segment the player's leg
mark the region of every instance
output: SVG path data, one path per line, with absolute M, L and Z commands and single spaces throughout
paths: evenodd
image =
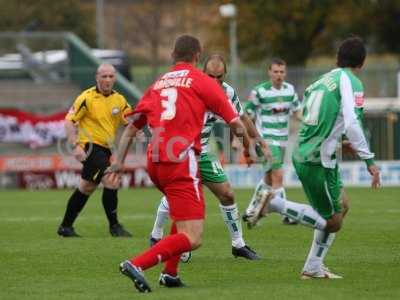
M 275 212 L 288 217 L 303 225 L 314 228 L 317 228 L 322 230 L 326 228 L 327 222 L 313 207 L 309 205 L 291 201 L 283 198 L 277 195 L 273 195 L 266 203 L 265 208 L 263 212 L 264 215 L 268 213 Z
M 182 222 L 178 221 L 178 224 L 172 223 L 171 234 L 162 239 L 152 247 L 135 257 L 120 264 L 120 269 L 121 273 L 129 277 L 134 283 L 136 288 L 141 292 L 151 292 L 150 286 L 144 277 L 143 271 L 144 271 L 162 262 L 165 262 L 165 266 L 160 276 L 159 283 L 167 287 L 180 287 L 184 285 L 178 275 L 178 269 L 179 259 L 182 253 L 193 250 L 200 246 L 203 226 L 203 220 L 187 220 Z
M 263 215 L 272 212 L 278 213 L 289 217 L 304 225 L 322 230 L 326 229 L 327 222 L 314 208 L 313 206 L 308 205 L 287 200 L 288 199 L 283 198 L 278 194 L 271 193 L 266 190 L 261 198 L 260 203 L 256 211 Z M 324 172 L 324 168 L 309 168 L 300 164 L 294 164 L 298 175 L 303 185 L 305 192 L 310 200 L 310 195 L 317 199 L 318 197 L 323 196 L 325 192 L 320 186 L 323 182 L 325 174 Z
M 282 198 L 287 199 L 285 190 L 283 186 L 283 170 L 282 168 L 278 168 L 276 169 L 272 169 L 270 172 L 271 183 L 272 191 L 275 195 L 277 195 Z M 288 216 L 282 215 L 282 220 L 283 224 L 292 225 L 297 224 L 297 222 L 292 219 L 291 220 Z
M 229 182 L 226 181 L 221 183 L 203 182 L 213 193 L 216 196 L 220 203 L 219 207 L 220 207 L 221 214 L 228 230 L 230 234 L 232 246 L 232 254 L 236 257 L 243 257 L 250 260 L 255 260 L 260 259 L 256 252 L 246 245 L 243 237 L 242 226 L 239 212 L 238 207 L 234 200 L 234 195 Z
M 73 193 L 70 197 L 68 201 L 64 217 L 57 231 L 58 235 L 65 237 L 80 237 L 75 231 L 73 227 L 73 224 L 76 219 L 78 215 L 82 210 L 86 203 L 89 197 L 96 188 L 97 184 L 86 180 L 81 178 L 80 181 L 79 186 Z
M 183 254 L 179 255 L 179 254 L 172 257 L 168 260 L 166 262 L 163 270 L 160 275 L 159 280 L 159 284 L 163 286 L 170 287 L 180 287 L 185 286 L 178 275 L 178 265 L 182 255 L 185 255 Z M 172 222 L 171 227 L 170 235 L 177 234 L 177 228 L 176 223 Z M 192 253 L 190 252 L 185 252 L 188 253 Z
M 273 160 L 271 164 L 271 168 L 268 179 L 267 183 L 271 186 L 272 192 L 282 198 L 286 199 L 286 192 L 283 185 L 283 179 L 284 173 L 283 169 L 284 159 L 284 148 L 280 146 L 271 145 L 270 147 L 272 155 Z M 298 223 L 287 216 L 282 215 L 282 220 L 283 224 L 293 225 Z
M 251 248 L 247 246 L 243 238 L 242 228 L 239 211 L 234 199 L 234 193 L 227 179 L 227 177 L 220 162 L 216 156 L 209 153 L 205 153 L 200 156 L 199 163 L 200 174 L 203 182 L 217 198 L 221 204 L 219 205 L 222 217 L 230 234 L 232 245 L 232 254 L 236 257 L 240 256 L 252 260 L 260 258 Z
M 178 275 L 178 268 L 180 256 L 183 252 L 192 251 L 200 247 L 202 239 L 204 220 L 200 219 L 198 220 L 189 220 L 177 221 L 172 223 L 170 235 L 169 235 L 162 239 L 152 247 L 146 251 L 130 260 L 123 263 L 121 267 L 127 269 L 132 266 L 141 276 L 143 279 L 139 278 L 145 286 L 146 290 L 150 291 L 150 287 L 145 280 L 142 271 L 150 268 L 161 262 L 165 262 L 165 265 L 160 275 L 159 284 L 168 287 L 180 287 L 184 285 Z M 124 273 L 124 270 L 121 270 L 124 274 L 128 276 L 133 280 L 138 280 L 134 274 Z
M 265 161 L 263 163 L 265 174 L 256 187 L 250 202 L 242 219 L 247 222 L 248 228 L 252 228 L 257 223 L 259 219 L 262 215 L 259 215 L 258 212 L 263 195 L 267 192 L 273 192 L 282 194 L 286 197 L 283 187 L 283 173 L 282 169 L 283 163 L 283 152 L 281 151 L 281 147 L 273 145 L 269 145 L 270 150 L 272 155 L 272 161 L 269 162 Z
M 72 237 L 79 236 L 75 231 L 73 227 L 73 223 L 85 205 L 89 197 L 93 192 L 95 190 L 101 179 L 102 174 L 100 174 L 98 166 L 96 162 L 97 157 L 99 154 L 97 148 L 91 147 L 88 144 L 84 147 L 87 152 L 88 156 L 83 163 L 83 167 L 81 173 L 81 177 L 80 181 L 79 186 L 74 192 L 69 199 L 64 217 L 62 222 L 58 229 L 57 233 L 61 236 L 68 237 Z M 90 153 L 88 152 L 90 148 Z
M 82 173 L 82 178 L 95 183 L 98 185 L 101 182 L 104 186 L 102 198 L 103 207 L 109 223 L 109 229 L 112 236 L 131 236 L 131 234 L 124 229 L 118 221 L 117 213 L 118 201 L 117 191 L 120 185 L 120 177 L 115 174 L 109 174 L 105 175 L 105 170 L 109 167 L 110 163 L 111 151 L 104 147 L 94 144 L 90 146 L 86 146 L 87 151 L 91 151 L 84 163 L 84 167 Z
M 151 248 L 153 246 L 163 238 L 163 232 L 165 224 L 169 218 L 169 205 L 166 197 L 164 196 L 160 199 L 160 203 L 157 210 L 155 222 L 154 222 L 152 231 L 150 235 L 149 242 Z M 182 254 L 180 257 L 181 262 L 188 263 L 191 257 L 192 256 L 190 251 Z M 173 225 L 172 228 L 174 227 Z
M 167 262 L 169 272 L 177 274 L 179 259 L 176 258 L 183 253 L 198 248 L 201 244 L 205 212 L 203 191 L 199 175 L 197 161 L 193 151 L 189 151 L 188 159 L 180 163 L 170 164 L 154 163 L 148 160 L 148 169 L 150 177 L 159 189 L 166 195 L 170 209 L 170 216 L 174 222 L 172 226 L 176 225 L 177 233 L 168 235 L 162 239 L 152 247 L 132 259 L 121 264 L 121 272 L 131 278 L 135 283 L 136 288 L 140 291 L 151 291 L 141 272 L 161 262 Z M 165 285 L 169 287 L 174 287 L 174 285 Z M 171 278 L 176 276 L 168 274 Z
M 248 218 L 254 215 L 254 212 L 259 203 L 264 192 L 272 189 L 270 185 L 268 184 L 269 180 L 269 172 L 267 171 L 264 176 L 257 184 L 254 191 L 247 208 L 246 207 L 245 213 L 243 216 L 243 221 L 247 222 Z
M 157 209 L 156 218 L 154 222 L 153 228 L 150 235 L 150 246 L 152 246 L 157 242 L 162 239 L 163 235 L 164 226 L 167 221 L 169 218 L 169 206 L 167 200 L 165 196 L 163 196 L 160 201 L 160 203 Z
M 102 201 L 103 205 L 109 224 L 109 230 L 111 235 L 115 237 L 132 237 L 132 234 L 126 230 L 118 220 L 117 210 L 118 206 L 118 189 L 120 186 L 120 176 L 114 173 L 112 174 L 107 174 L 102 177 L 103 188 Z
M 304 164 L 294 161 L 294 166 L 297 174 L 303 186 L 303 188 L 311 205 L 299 203 L 287 200 L 275 195 L 269 199 L 268 204 L 264 211 L 277 212 L 287 216 L 295 220 L 304 225 L 329 232 L 335 232 L 339 230 L 342 222 L 341 207 L 339 202 L 340 190 L 340 186 L 337 180 L 338 176 L 337 170 L 333 169 L 327 169 L 321 166 L 317 165 Z M 330 186 L 328 182 L 332 182 Z
M 295 163 L 296 171 L 303 185 L 306 194 L 310 202 L 315 209 L 327 222 L 325 229 L 315 229 L 312 244 L 306 261 L 303 270 L 302 279 L 317 278 L 342 278 L 330 272 L 324 265 L 324 259 L 335 238 L 335 232 L 340 231 L 345 210 L 343 210 L 343 197 L 342 186 L 338 169 L 328 169 L 321 166 L 313 166 Z M 347 196 L 344 201 L 348 202 Z
M 335 238 L 335 233 L 330 233 L 323 231 L 315 229 L 313 237 L 312 245 L 305 263 L 302 273 L 301 277 L 302 279 L 321 278 L 339 279 L 341 277 L 335 274 L 331 273 L 329 269 L 324 265 L 324 259 L 327 253 Z

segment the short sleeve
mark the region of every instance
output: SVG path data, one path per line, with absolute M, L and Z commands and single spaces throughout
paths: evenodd
M 256 110 L 259 105 L 258 93 L 257 92 L 254 88 L 250 93 L 245 104 L 245 110 L 246 112 L 251 118 L 255 118 L 256 114 Z
M 239 98 L 236 92 L 234 90 L 234 96 L 233 94 L 232 102 L 236 110 L 239 115 L 239 116 L 243 116 L 244 114 L 244 110 Z
M 229 85 L 225 83 L 224 84 L 224 85 L 226 89 L 226 93 L 228 97 L 231 101 L 236 111 L 239 115 L 240 116 L 244 115 L 244 110 L 239 98 L 239 97 L 235 90 Z
M 293 112 L 299 111 L 301 108 L 301 104 L 298 97 L 297 93 L 294 93 L 293 99 L 291 103 L 291 106 L 290 111 Z
M 133 112 L 132 108 L 128 102 L 127 102 L 125 98 L 123 98 L 123 102 L 121 112 L 121 122 L 123 125 L 127 125 L 129 122 L 125 116 Z
M 139 101 L 135 108 L 129 110 L 131 111 L 124 115 L 126 119 L 129 124 L 134 126 L 139 129 L 143 128 L 147 123 L 148 121 L 147 114 L 150 112 L 149 107 L 150 88 L 149 88 L 142 97 Z
M 80 95 L 74 102 L 72 106 L 68 112 L 65 118 L 67 120 L 74 122 L 79 122 L 87 112 L 87 101 L 85 95 Z
M 147 118 L 145 114 L 144 113 L 132 112 L 126 116 L 126 118 L 128 122 L 129 125 L 132 125 L 139 129 L 142 129 L 147 123 Z

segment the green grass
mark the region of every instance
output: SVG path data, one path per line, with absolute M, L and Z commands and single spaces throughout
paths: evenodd
M 116 239 L 109 236 L 105 217 L 98 192 L 92 197 L 76 224 L 76 230 L 85 237 L 78 239 L 61 239 L 55 233 L 71 191 L 0 191 L 0 299 L 170 299 L 342 299 L 400 299 L 400 212 L 399 199 L 400 189 L 386 188 L 378 191 L 363 189 L 347 189 L 351 202 L 351 209 L 343 229 L 339 234 L 327 257 L 326 263 L 334 271 L 344 276 L 343 280 L 334 281 L 318 280 L 305 282 L 298 279 L 309 247 L 312 233 L 308 227 L 281 225 L 278 215 L 264 220 L 262 225 L 251 231 L 243 228 L 246 241 L 263 256 L 263 260 L 250 262 L 242 259 L 234 259 L 230 253 L 230 241 L 214 198 L 207 192 L 207 218 L 203 247 L 194 253 L 192 260 L 189 264 L 181 265 L 180 275 L 188 287 L 181 289 L 167 289 L 158 287 L 157 281 L 161 265 L 145 272 L 154 292 L 148 295 L 142 295 L 136 292 L 129 280 L 118 273 L 119 262 L 140 252 L 148 246 L 148 236 L 151 229 L 155 210 L 158 203 L 159 193 L 153 189 L 142 189 L 120 192 L 120 218 L 124 225 L 134 233 L 134 239 Z M 245 207 L 251 190 L 237 190 L 236 197 L 242 211 Z M 290 198 L 304 201 L 303 192 L 297 188 L 287 191 Z

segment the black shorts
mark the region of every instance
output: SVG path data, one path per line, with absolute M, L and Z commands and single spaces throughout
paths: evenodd
M 81 175 L 82 179 L 99 184 L 104 176 L 104 172 L 110 165 L 110 161 L 111 153 L 110 149 L 100 146 L 96 144 L 89 144 L 89 143 L 85 145 L 85 150 L 89 155 L 83 163 L 83 167 Z

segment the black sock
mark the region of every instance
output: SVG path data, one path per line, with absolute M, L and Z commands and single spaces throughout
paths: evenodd
M 117 189 L 111 189 L 105 188 L 103 189 L 102 200 L 103 206 L 109 222 L 111 228 L 112 225 L 118 224 L 117 213 L 118 200 L 117 193 Z
M 67 227 L 72 227 L 72 225 L 78 215 L 85 205 L 89 197 L 89 196 L 84 194 L 77 189 L 76 189 L 69 199 L 66 210 L 64 218 L 61 224 L 62 226 Z

